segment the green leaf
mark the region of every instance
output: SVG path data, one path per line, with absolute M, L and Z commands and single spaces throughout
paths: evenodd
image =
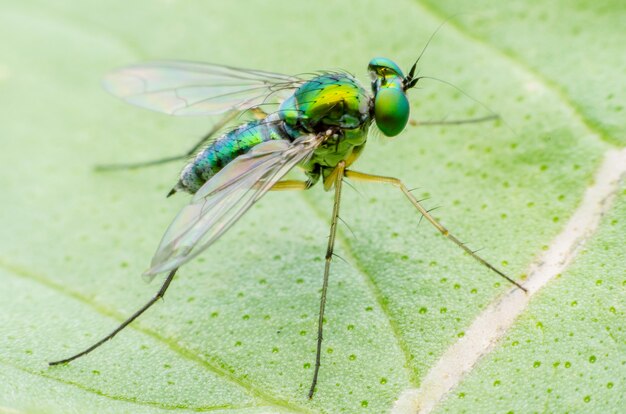
M 510 286 L 462 253 L 425 222 L 395 188 L 373 185 L 345 186 L 341 215 L 352 231 L 341 227 L 336 253 L 345 259 L 332 262 L 320 379 L 314 400 L 306 398 L 313 371 L 320 288 L 332 198 L 319 187 L 305 193 L 271 192 L 220 241 L 179 272 L 164 300 L 99 350 L 68 365 L 48 368 L 47 361 L 69 356 L 108 333 L 156 292 L 160 279 L 147 286 L 140 277 L 173 215 L 189 200 L 185 195 L 165 199 L 182 165 L 106 173 L 94 172 L 96 164 L 146 160 L 185 152 L 216 120 L 166 117 L 126 105 L 103 93 L 98 81 L 109 69 L 143 60 L 162 58 L 198 60 L 289 73 L 345 68 L 367 83 L 365 68 L 372 56 L 388 56 L 408 70 L 432 33 L 450 13 L 462 12 L 454 2 L 429 6 L 402 0 L 391 7 L 380 2 L 232 2 L 168 1 L 52 2 L 30 0 L 0 3 L 0 184 L 2 191 L 0 267 L 0 410 L 55 413 L 184 411 L 265 412 L 388 412 L 404 390 L 418 387 L 428 371 L 482 311 Z M 575 9 L 541 3 L 519 6 L 490 2 L 444 24 L 419 62 L 420 73 L 450 82 L 500 115 L 503 121 L 444 127 L 410 127 L 390 143 L 373 137 L 354 169 L 402 178 L 429 207 L 444 206 L 434 214 L 457 236 L 516 279 L 524 276 L 531 262 L 551 243 L 578 205 L 603 156 L 612 145 L 623 144 L 624 34 L 615 29 L 625 12 L 620 2 L 578 4 Z M 607 413 L 619 409 L 619 364 L 623 364 L 623 315 L 618 294 L 623 294 L 622 256 L 605 252 L 624 244 L 623 201 L 605 222 L 605 228 L 574 268 L 538 296 L 502 345 L 459 390 L 471 398 L 449 400 L 444 410 L 476 412 L 494 400 L 516 412 L 528 411 L 510 401 L 545 403 L 529 410 L 566 411 L 570 401 L 587 396 Z M 459 90 L 424 78 L 410 94 L 414 121 L 483 117 L 490 112 Z M 493 391 L 493 376 L 510 388 L 516 368 L 526 381 L 516 394 L 509 388 Z M 572 369 L 564 371 L 565 357 L 553 356 L 560 348 L 571 353 Z M 551 401 L 546 390 L 550 374 L 556 383 Z M 535 352 L 543 373 L 527 365 Z M 581 376 L 589 392 L 571 386 Z M 603 293 L 616 304 L 597 304 Z M 490 398 L 475 402 L 481 392 Z
M 626 329 L 624 303 L 624 295 L 626 288 L 624 237 L 626 233 L 626 189 L 623 189 L 613 212 L 606 217 L 596 237 L 583 251 L 575 264 L 549 287 L 540 292 L 497 350 L 478 366 L 438 411 L 454 413 L 495 412 L 521 413 L 532 412 L 620 412 L 625 403 L 623 394 L 626 347 Z

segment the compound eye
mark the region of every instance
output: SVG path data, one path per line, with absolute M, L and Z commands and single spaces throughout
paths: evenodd
M 382 88 L 376 95 L 374 105 L 375 120 L 378 127 L 385 136 L 392 137 L 398 135 L 405 127 L 408 121 L 410 109 L 408 100 L 403 90 L 396 88 Z

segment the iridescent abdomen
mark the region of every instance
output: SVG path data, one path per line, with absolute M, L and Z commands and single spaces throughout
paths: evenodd
M 347 160 L 349 164 L 357 157 L 367 138 L 367 131 L 370 123 L 371 97 L 363 87 L 350 75 L 339 73 L 322 74 L 306 82 L 281 104 L 278 112 L 270 115 L 264 119 L 247 123 L 238 128 L 223 135 L 197 154 L 182 171 L 178 184 L 174 187 L 173 192 L 184 191 L 195 193 L 201 186 L 235 158 L 247 152 L 254 146 L 266 141 L 286 139 L 293 140 L 302 135 L 313 133 L 324 133 L 330 128 L 334 129 L 334 134 L 316 150 L 312 157 L 301 165 L 305 170 L 311 182 L 316 182 L 320 175 L 326 177 L 325 171 L 332 168 L 341 160 Z
M 194 193 L 207 181 L 235 158 L 247 152 L 253 147 L 263 142 L 271 140 L 292 139 L 283 128 L 282 123 L 276 116 L 271 116 L 262 120 L 258 120 L 247 123 L 219 137 L 194 157 L 181 172 L 180 179 L 173 191 L 183 191 Z

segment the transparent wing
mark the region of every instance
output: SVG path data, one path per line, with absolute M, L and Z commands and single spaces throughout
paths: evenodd
M 284 99 L 305 80 L 297 77 L 256 70 L 248 70 L 213 64 L 178 61 L 153 61 L 121 68 L 112 72 L 104 77 L 103 84 L 106 90 L 132 104 L 145 108 L 173 115 L 210 115 L 222 113 L 231 110 L 243 110 Z
M 236 158 L 202 186 L 196 193 L 190 203 L 180 211 L 165 233 L 151 263 L 151 267 L 143 274 L 150 279 L 159 273 L 175 269 L 193 258 L 213 243 L 225 232 L 258 200 L 278 181 L 297 164 L 308 158 L 324 139 L 325 135 L 305 135 L 292 142 L 287 140 L 274 140 L 259 144 L 247 153 Z

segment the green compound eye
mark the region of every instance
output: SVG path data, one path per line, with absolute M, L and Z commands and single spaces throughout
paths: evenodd
M 386 136 L 391 137 L 398 135 L 405 127 L 408 121 L 410 109 L 408 100 L 403 90 L 396 88 L 381 88 L 376 95 L 374 104 L 375 120 L 378 127 Z

